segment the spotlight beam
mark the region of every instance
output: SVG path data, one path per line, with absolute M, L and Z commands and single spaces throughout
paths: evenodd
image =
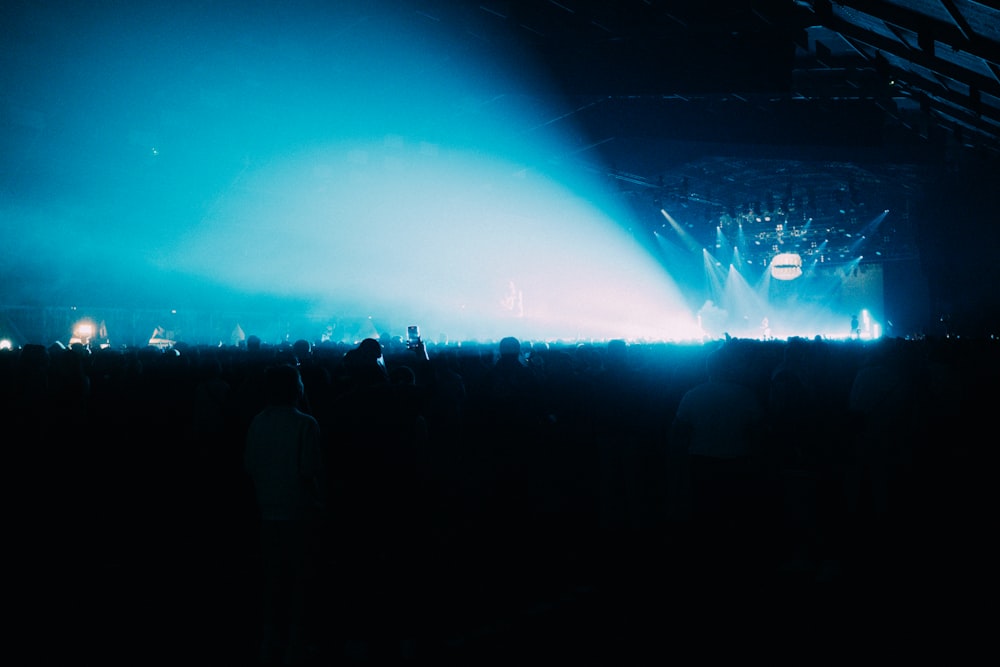
M 661 213 L 670 225 L 673 230 L 679 235 L 685 247 L 691 252 L 695 254 L 702 250 L 702 245 L 697 242 L 689 233 L 685 231 L 679 223 L 668 213 L 661 208 Z

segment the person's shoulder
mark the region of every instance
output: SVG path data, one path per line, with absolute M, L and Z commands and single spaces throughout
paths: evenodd
M 306 421 L 314 422 L 319 423 L 315 416 L 308 412 L 306 412 L 300 408 L 296 406 L 288 406 L 289 412 L 293 415 L 295 419 Z
M 698 396 L 696 395 L 711 393 L 717 390 L 720 383 L 716 381 L 708 380 L 701 381 L 689 387 L 684 393 L 685 396 Z

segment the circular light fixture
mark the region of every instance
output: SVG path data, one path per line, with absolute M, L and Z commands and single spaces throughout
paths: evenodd
M 780 280 L 794 280 L 802 275 L 802 261 L 800 256 L 796 253 L 779 253 L 772 259 L 770 271 L 773 278 Z

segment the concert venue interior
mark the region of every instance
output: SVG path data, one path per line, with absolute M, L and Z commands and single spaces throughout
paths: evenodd
M 545 340 L 699 340 L 736 337 L 848 336 L 852 316 L 861 317 L 865 336 L 992 335 L 997 301 L 986 270 L 995 257 L 998 101 L 995 11 L 971 2 L 967 17 L 921 18 L 921 11 L 888 4 L 869 16 L 844 3 L 728 3 L 710 10 L 693 3 L 518 2 L 452 3 L 384 1 L 358 3 L 161 3 L 76 5 L 57 2 L 15 3 L 3 11 L 8 36 L 3 47 L 1 336 L 12 344 L 80 341 L 143 346 L 151 338 L 226 345 L 254 333 L 270 343 L 293 339 L 352 341 L 420 326 L 427 341 L 494 340 L 506 334 Z M 926 22 L 941 34 L 930 44 L 920 26 Z
M 263 517 L 245 458 L 251 421 L 268 410 L 260 389 L 267 361 L 297 364 L 312 414 L 273 438 L 277 449 L 310 434 L 332 481 L 313 620 L 324 660 L 283 664 L 382 664 L 378 651 L 433 665 L 658 664 L 673 660 L 772 661 L 783 650 L 798 664 L 843 652 L 847 662 L 865 658 L 970 663 L 994 648 L 985 596 L 993 577 L 992 418 L 1000 397 L 1000 292 L 992 279 L 1000 245 L 1000 13 L 997 0 L 6 0 L 0 8 L 0 408 L 13 535 L 7 542 L 11 653 L 57 664 L 261 664 L 271 636 L 260 612 L 264 550 Z M 405 334 L 418 325 L 425 346 L 395 348 L 412 366 L 358 355 Z M 740 375 L 697 409 L 681 403 L 707 382 L 709 368 Z M 693 451 L 695 416 L 725 455 Z M 752 430 L 754 455 L 730 457 Z M 300 456 L 284 469 L 300 490 Z M 533 379 L 511 389 L 500 371 Z M 414 394 L 433 406 L 414 416 Z

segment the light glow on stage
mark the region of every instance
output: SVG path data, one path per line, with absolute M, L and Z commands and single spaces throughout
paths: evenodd
M 349 317 L 372 312 L 377 329 L 398 333 L 417 322 L 429 339 L 482 340 L 502 332 L 530 339 L 597 339 L 694 340 L 701 336 L 678 287 L 655 259 L 628 236 L 619 220 L 590 203 L 601 194 L 598 184 L 577 183 L 577 189 L 519 165 L 455 149 L 409 147 L 401 137 L 373 144 L 345 142 L 293 156 L 244 177 L 243 186 L 220 200 L 211 217 L 179 236 L 161 259 L 163 266 L 251 291 L 307 299 L 311 316 L 320 322 L 334 313 Z

